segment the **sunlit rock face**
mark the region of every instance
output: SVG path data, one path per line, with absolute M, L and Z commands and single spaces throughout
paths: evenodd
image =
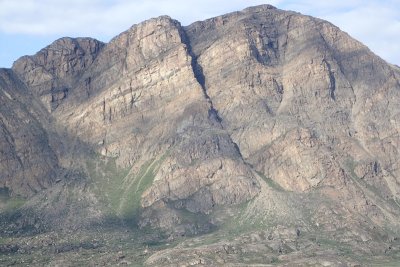
M 270 224 L 305 228 L 309 231 L 343 231 L 370 241 L 377 232 L 385 236 L 387 228 L 398 232 L 400 181 L 400 70 L 377 57 L 366 47 L 326 21 L 264 5 L 183 26 L 167 15 L 141 22 L 115 37 L 107 44 L 88 38 L 61 38 L 32 56 L 25 56 L 17 60 L 12 68 L 0 70 L 0 186 L 15 195 L 35 198 L 29 207 L 30 212 L 39 206 L 41 216 L 64 227 L 76 227 L 82 219 L 88 226 L 95 222 L 100 224 L 108 217 L 131 223 L 140 228 L 162 229 L 172 235 L 198 234 L 211 231 L 228 220 L 219 213 L 239 214 L 240 208 L 247 224 L 268 220 Z M 149 258 L 148 264 L 161 264 L 166 257 L 174 265 L 175 250 Z M 65 213 L 53 212 L 67 205 L 70 199 L 76 202 Z M 59 201 L 55 206 L 42 204 L 55 199 Z M 208 248 L 201 251 L 212 254 Z

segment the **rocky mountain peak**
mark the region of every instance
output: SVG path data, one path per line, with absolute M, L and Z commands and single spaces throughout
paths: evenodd
M 278 9 L 274 6 L 269 4 L 263 4 L 261 5 L 253 6 L 243 9 L 243 12 L 250 13 L 254 13 L 263 12 L 269 10 L 274 10 Z
M 40 235 L 74 230 L 91 240 L 99 228 L 106 233 L 100 237 L 103 247 L 115 252 L 114 241 L 131 253 L 125 257 L 151 266 L 204 265 L 242 265 L 281 262 L 286 266 L 314 264 L 320 265 L 366 264 L 365 257 L 394 257 L 400 250 L 399 236 L 400 156 L 400 70 L 375 55 L 366 47 L 326 21 L 263 5 L 201 21 L 182 27 L 178 21 L 162 16 L 134 25 L 105 44 L 90 38 L 62 38 L 32 56 L 23 57 L 15 62 L 11 70 L 0 70 L 0 195 L 5 192 L 7 201 L 15 195 L 27 197 L 26 202 L 14 217 L 0 216 L 4 233 L 32 229 Z M 78 255 L 84 246 L 72 239 L 70 247 L 64 243 L 59 250 Z M 87 256 L 84 260 L 101 264 L 101 259 Z M 120 244 L 125 236 L 126 246 Z
M 25 56 L 19 59 L 14 63 L 12 68 L 17 75 L 27 84 L 34 93 L 39 96 L 49 111 L 53 110 L 67 97 L 75 83 L 84 72 L 93 62 L 104 45 L 103 43 L 91 38 L 72 38 L 66 37 L 57 40 L 48 46 L 32 56 Z

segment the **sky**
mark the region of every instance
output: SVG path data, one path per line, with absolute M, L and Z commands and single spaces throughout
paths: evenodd
M 0 0 L 0 67 L 10 67 L 15 60 L 24 55 L 32 55 L 55 40 L 64 36 L 77 37 L 91 37 L 107 42 L 112 38 L 132 25 L 153 17 L 161 15 L 168 15 L 186 25 L 198 20 L 202 20 L 255 5 L 270 4 L 285 10 L 291 10 L 327 20 L 338 26 L 353 37 L 367 45 L 372 51 L 390 63 L 400 65 L 400 0 L 272 0 L 268 1 L 256 0 L 204 0 L 198 1 L 182 0 L 21 0 Z

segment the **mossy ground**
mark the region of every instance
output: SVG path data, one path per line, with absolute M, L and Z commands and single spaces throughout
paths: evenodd
M 97 156 L 92 159 L 87 161 L 86 166 L 93 190 L 96 194 L 108 208 L 109 215 L 116 216 L 132 226 L 135 226 L 139 217 L 141 205 L 140 203 L 143 192 L 150 187 L 158 170 L 168 154 L 167 152 L 159 158 L 150 160 L 143 164 L 137 173 L 133 173 L 130 168 L 122 168 L 117 166 L 115 158 L 109 158 Z
M 6 189 L 1 188 L 0 191 L 0 212 L 1 216 L 8 216 L 16 212 L 19 208 L 23 206 L 23 204 L 27 201 L 23 198 L 18 196 L 10 196 L 9 191 Z

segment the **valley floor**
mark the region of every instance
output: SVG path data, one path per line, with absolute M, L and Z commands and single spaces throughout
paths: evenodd
M 397 266 L 400 261 L 399 242 L 395 242 L 383 254 L 369 255 L 361 245 L 358 249 L 355 244 L 347 244 L 321 236 L 310 233 L 295 233 L 290 237 L 292 229 L 287 229 L 276 227 L 270 231 L 252 231 L 236 235 L 229 227 L 211 233 L 194 237 L 182 237 L 174 239 L 164 237 L 160 233 L 131 230 L 127 228 L 109 229 L 104 228 L 91 231 L 59 232 L 54 232 L 14 237 L 0 237 L 0 266 L 7 266 L 154 266 L 290 266 Z

